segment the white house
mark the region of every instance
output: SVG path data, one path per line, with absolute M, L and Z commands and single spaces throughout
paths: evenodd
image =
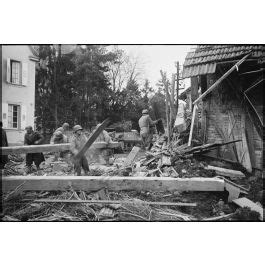
M 35 96 L 35 64 L 38 60 L 37 53 L 33 47 L 29 45 L 2 45 L 0 49 L 2 70 L 2 86 L 1 103 L 2 101 L 1 115 L 4 129 L 6 130 L 8 141 L 11 144 L 22 144 L 24 139 L 25 127 L 29 125 L 34 126 Z

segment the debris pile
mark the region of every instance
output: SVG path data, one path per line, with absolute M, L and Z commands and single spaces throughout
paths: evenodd
M 29 191 L 19 192 L 19 188 L 7 194 L 3 194 L 4 211 L 2 215 L 2 221 L 195 221 L 252 220 L 261 220 L 260 213 L 254 210 L 257 205 L 259 212 L 262 206 L 253 202 L 245 204 L 228 201 L 228 192 L 186 191 L 163 192 L 131 191 L 123 191 L 115 192 L 104 189 L 94 192 L 77 191 L 72 189 L 64 191 L 49 191 L 37 192 Z M 237 194 L 235 198 L 241 193 L 256 201 L 255 195 L 262 187 L 262 183 L 252 189 L 249 184 L 249 180 L 242 172 L 221 167 L 225 163 L 219 162 L 218 167 L 209 165 L 201 155 L 207 151 L 222 145 L 218 143 L 189 147 L 185 144 L 178 145 L 176 140 L 168 145 L 166 137 L 160 136 L 150 150 L 143 152 L 138 146 L 133 148 L 129 155 L 116 154 L 112 167 L 98 164 L 90 164 L 89 176 L 125 176 L 129 178 L 140 177 L 167 177 L 183 179 L 199 178 L 221 178 L 225 180 L 227 191 L 235 189 Z M 43 164 L 41 170 L 33 172 L 29 175 L 45 175 L 50 176 L 73 175 L 73 167 L 68 160 L 53 161 L 53 154 L 46 154 L 46 160 Z M 5 171 L 7 175 L 22 175 L 24 164 L 24 157 L 12 155 Z

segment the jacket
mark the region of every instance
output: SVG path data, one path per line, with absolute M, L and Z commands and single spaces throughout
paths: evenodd
M 156 124 L 156 121 L 152 121 L 152 120 L 148 114 L 144 114 L 139 120 L 140 133 L 149 133 L 150 129 L 150 125 L 151 126 Z
M 73 154 L 77 154 L 83 147 L 86 143 L 88 139 L 85 134 L 82 134 L 79 136 L 75 134 L 72 139 L 71 142 L 70 146 L 70 150 Z

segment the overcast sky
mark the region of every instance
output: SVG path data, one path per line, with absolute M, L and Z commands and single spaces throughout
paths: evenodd
M 176 72 L 175 61 L 180 61 L 181 69 L 188 51 L 192 51 L 190 50 L 195 46 L 187 45 L 118 45 L 119 48 L 125 50 L 127 54 L 139 57 L 141 62 L 143 62 L 144 68 L 144 78 L 148 78 L 152 86 L 155 87 L 155 85 L 160 78 L 160 70 L 166 71 L 168 76 L 171 81 L 171 74 Z M 187 87 L 189 84 L 189 80 L 184 81 Z

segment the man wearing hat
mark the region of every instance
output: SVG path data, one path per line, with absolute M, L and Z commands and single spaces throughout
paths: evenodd
M 64 135 L 61 130 L 56 130 L 58 131 L 55 131 L 50 141 L 50 144 L 60 144 L 67 143 L 68 141 L 67 136 Z M 56 152 L 55 154 L 54 161 L 57 161 L 60 155 L 61 159 L 67 151 L 63 151 L 61 152 Z
M 72 140 L 71 139 L 70 151 L 75 155 L 81 150 L 88 140 L 86 136 L 83 132 L 83 128 L 79 125 L 75 125 L 73 128 L 73 135 L 74 133 Z M 87 159 L 85 155 L 83 155 L 80 160 L 76 161 L 74 161 L 74 169 L 77 176 L 81 176 L 81 168 L 83 168 L 85 175 L 88 173 L 89 169 L 89 167 Z
M 69 133 L 70 135 L 69 129 L 69 125 L 68 123 L 64 123 L 61 127 L 57 128 L 54 133 L 59 132 L 57 131 L 61 131 L 64 136 L 65 136 L 67 140 L 66 142 L 69 142 Z M 52 139 L 51 140 L 52 142 Z
M 150 150 L 153 137 L 153 133 L 150 129 L 150 127 L 158 123 L 160 119 L 154 121 L 150 118 L 149 113 L 147 109 L 144 109 L 142 112 L 142 116 L 139 120 L 140 133 L 144 146 L 144 148 Z
M 34 132 L 32 128 L 32 126 L 28 126 L 24 129 L 26 129 L 26 133 L 24 139 L 24 144 L 27 145 L 39 145 L 43 143 L 44 138 L 40 133 L 36 131 Z M 45 161 L 43 153 L 27 153 L 26 156 L 26 173 L 30 173 L 32 169 L 32 168 L 33 161 L 36 166 L 38 171 L 41 162 Z

